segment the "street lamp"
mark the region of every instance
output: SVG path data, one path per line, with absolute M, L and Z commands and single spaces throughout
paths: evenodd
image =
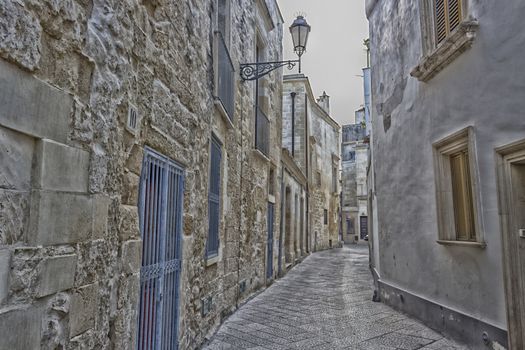
M 305 53 L 309 34 L 311 30 L 311 26 L 307 23 L 303 16 L 298 16 L 294 21 L 290 28 L 290 34 L 291 32 L 295 52 L 299 58 L 299 73 L 301 73 L 301 56 Z
M 271 62 L 261 62 L 242 64 L 240 66 L 240 71 L 241 77 L 244 81 L 257 80 L 262 77 L 279 68 L 285 66 L 290 70 L 294 68 L 298 62 L 299 66 L 299 73 L 301 73 L 301 56 L 305 53 L 309 34 L 311 30 L 311 26 L 309 25 L 304 17 L 299 15 L 292 24 L 289 29 L 291 34 L 295 52 L 299 58 L 298 60 L 277 61 Z

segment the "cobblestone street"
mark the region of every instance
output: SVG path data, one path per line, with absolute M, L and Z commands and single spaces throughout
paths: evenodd
M 368 249 L 366 245 L 358 245 L 315 253 L 306 259 L 281 280 L 276 281 L 272 286 L 242 307 L 224 323 L 205 350 L 224 349 L 353 349 L 357 350 L 420 349 L 467 349 L 445 338 L 414 320 L 397 312 L 381 303 L 372 303 L 372 279 L 368 267 Z

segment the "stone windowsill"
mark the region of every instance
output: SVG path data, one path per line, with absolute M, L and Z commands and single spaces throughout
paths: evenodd
M 436 242 L 441 245 L 454 246 L 460 246 L 478 248 L 482 248 L 482 249 L 486 248 L 487 244 L 484 242 L 478 242 L 464 241 L 444 240 L 437 240 Z
M 219 98 L 216 97 L 214 101 L 214 104 L 216 108 L 221 116 L 223 120 L 229 129 L 233 129 L 234 127 L 233 123 L 225 109 L 222 103 Z
M 218 263 L 220 259 L 219 255 L 216 255 L 212 257 L 207 257 L 206 260 L 206 267 L 208 267 L 214 265 Z
M 257 148 L 253 148 L 253 152 L 256 156 L 260 158 L 264 161 L 270 163 L 272 163 L 271 162 L 270 158 L 263 153 L 259 150 Z
M 421 81 L 427 82 L 435 76 L 462 53 L 471 47 L 473 42 L 475 39 L 479 25 L 477 21 L 471 19 L 463 21 L 455 32 L 453 33 L 432 52 L 421 59 L 418 65 L 411 71 L 410 75 Z

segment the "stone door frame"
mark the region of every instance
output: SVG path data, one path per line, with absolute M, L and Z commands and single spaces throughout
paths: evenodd
M 524 307 L 519 299 L 524 297 L 520 293 L 520 281 L 514 277 L 521 275 L 518 259 L 520 240 L 525 240 L 524 238 L 520 238 L 514 227 L 517 223 L 516 213 L 513 211 L 515 198 L 514 199 L 513 185 L 511 175 L 512 167 L 518 164 L 525 164 L 525 139 L 496 149 L 497 174 L 500 223 L 501 227 L 502 249 L 507 314 L 509 349 L 521 349 L 525 348 L 525 334 L 523 331 L 525 327 L 523 316 L 525 313 Z M 524 285 L 525 281 L 522 281 L 521 284 Z

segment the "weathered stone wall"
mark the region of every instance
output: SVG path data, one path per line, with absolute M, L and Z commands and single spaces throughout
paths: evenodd
M 308 102 L 307 88 L 301 78 L 304 78 L 304 75 L 289 75 L 285 76 L 285 83 L 283 87 L 283 148 L 287 149 L 293 157 L 296 163 L 305 175 L 307 172 L 307 153 L 308 139 L 311 134 L 310 128 L 307 124 L 307 117 L 309 101 Z M 292 113 L 292 93 L 295 93 L 294 104 L 294 113 Z M 294 125 L 292 128 L 292 120 L 294 120 Z M 292 151 L 292 143 L 294 143 L 293 152 Z
M 284 216 L 283 218 L 284 222 L 282 236 L 282 258 L 283 256 L 282 266 L 290 265 L 295 263 L 297 259 L 304 257 L 307 253 L 306 220 L 306 191 L 305 187 L 292 173 L 290 169 L 285 168 L 284 174 L 285 198 L 285 205 L 283 211 Z M 301 207 L 301 201 L 303 204 Z
M 308 78 L 302 74 L 293 74 L 284 77 L 283 97 L 283 145 L 291 154 L 292 136 L 292 100 L 290 93 L 296 92 L 295 100 L 294 151 L 294 161 L 308 180 L 309 201 L 308 220 L 308 231 L 312 249 L 324 249 L 330 247 L 330 240 L 334 246 L 338 243 L 339 223 L 339 188 L 340 148 L 340 127 L 317 103 L 312 91 Z M 337 190 L 333 192 L 332 179 L 332 173 L 334 166 L 337 170 L 336 178 Z M 327 224 L 324 223 L 325 208 L 327 212 L 328 218 Z
M 204 1 L 74 0 L 51 1 L 5 0 L 0 3 L 0 165 L 0 328 L 3 348 L 16 349 L 53 348 L 107 348 L 130 349 L 135 347 L 140 268 L 142 255 L 137 204 L 144 145 L 148 146 L 182 164 L 185 169 L 183 248 L 179 333 L 180 348 L 195 348 L 213 331 L 224 316 L 265 283 L 266 216 L 268 197 L 269 168 L 273 166 L 279 175 L 281 145 L 281 72 L 272 73 L 266 83 L 266 110 L 271 122 L 271 149 L 269 160 L 254 152 L 254 83 L 242 83 L 236 74 L 234 126 L 228 127 L 218 114 L 214 101 L 214 58 L 215 2 Z M 265 38 L 267 57 L 277 60 L 281 58 L 282 24 L 276 3 L 271 0 L 254 5 L 251 0 L 231 2 L 232 38 L 230 53 L 234 66 L 255 55 L 256 34 Z M 212 130 L 223 140 L 221 259 L 215 264 L 206 267 L 204 252 L 208 232 L 207 201 L 209 169 L 209 142 Z M 138 119 L 136 131 L 126 128 L 129 106 L 136 108 Z M 211 312 L 201 317 L 202 300 L 212 296 Z M 245 293 L 238 292 L 240 281 L 247 281 Z M 275 232 L 279 226 L 279 210 L 276 206 Z M 31 330 L 22 334 L 12 329 Z
M 506 1 L 504 8 L 494 1 L 467 1 L 466 17 L 476 19 L 480 25 L 471 47 L 449 62 L 428 82 L 424 83 L 409 75 L 425 54 L 424 49 L 420 2 L 406 1 L 378 1 L 368 0 L 372 62 L 372 77 L 374 157 L 379 243 L 380 274 L 384 282 L 431 303 L 460 312 L 464 317 L 483 321 L 486 327 L 506 329 L 505 301 L 503 287 L 501 245 L 499 223 L 494 148 L 522 139 L 525 129 L 523 120 L 524 100 L 516 91 L 525 79 L 525 71 L 513 68 L 521 65 L 525 34 L 521 28 L 525 6 L 521 0 Z M 473 126 L 477 170 L 471 175 L 479 182 L 479 211 L 486 245 L 484 249 L 456 246 L 443 246 L 436 243 L 438 236 L 433 143 L 468 126 Z M 476 328 L 461 334 L 464 340 L 469 339 L 475 348 L 482 347 L 479 337 L 484 328 Z M 416 314 L 429 309 L 420 307 L 410 310 Z M 465 329 L 455 317 L 451 323 L 456 323 L 461 330 Z
M 340 154 L 340 127 L 326 115 L 322 115 L 324 111 L 312 101 L 310 105 L 309 119 L 311 124 L 311 133 L 315 140 L 313 147 L 315 159 L 311 166 L 311 170 L 315 177 L 320 175 L 320 184 L 316 178 L 312 183 L 310 194 L 315 199 L 312 204 L 313 232 L 318 232 L 317 248 L 321 249 L 337 245 L 339 240 L 339 222 L 340 194 L 339 177 L 340 162 L 339 158 Z M 337 168 L 336 187 L 336 191 L 333 191 L 332 174 L 333 166 Z M 324 210 L 327 210 L 328 220 L 327 224 L 324 223 Z

